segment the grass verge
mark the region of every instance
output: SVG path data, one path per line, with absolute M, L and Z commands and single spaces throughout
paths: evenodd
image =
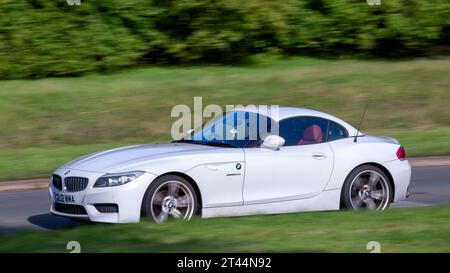
M 355 125 L 359 120 L 364 104 L 368 103 L 369 107 L 362 130 L 370 134 L 379 133 L 396 137 L 404 144 L 410 156 L 450 155 L 450 108 L 447 104 L 450 100 L 450 58 L 385 61 L 342 59 L 330 60 L 300 57 L 296 58 L 275 58 L 261 54 L 251 65 L 237 66 L 149 67 L 111 75 L 89 75 L 77 78 L 53 78 L 34 80 L 20 80 L 0 81 L 0 180 L 35 178 L 49 175 L 53 169 L 77 156 L 100 149 L 130 144 L 152 142 L 168 138 L 171 125 L 176 119 L 170 116 L 172 106 L 179 104 L 193 105 L 193 96 L 203 96 L 203 105 L 212 104 L 224 105 L 268 104 L 312 108 L 333 114 Z
M 137 142 L 118 142 L 120 143 L 100 144 L 68 145 L 57 145 L 27 148 L 20 148 L 4 149 L 0 150 L 0 181 L 40 178 L 50 177 L 53 171 L 58 167 L 80 156 L 101 150 L 135 144 Z M 384 135 L 384 134 L 392 136 L 396 138 L 405 146 L 408 156 L 450 155 L 450 141 L 447 140 L 450 133 L 450 129 L 442 129 L 428 132 L 418 131 L 380 131 L 375 133 Z
M 329 212 L 309 212 L 289 214 L 243 217 L 207 219 L 195 219 L 189 222 L 170 221 L 163 225 L 158 225 L 144 221 L 139 224 L 123 224 L 119 225 L 105 224 L 85 224 L 79 227 L 49 232 L 27 232 L 14 235 L 0 236 L 0 252 L 67 252 L 66 247 L 67 241 L 80 241 L 82 252 L 368 252 L 366 246 L 369 241 L 378 241 L 381 245 L 381 252 L 450 252 L 450 206 L 430 207 L 399 209 L 392 209 L 382 212 L 345 211 Z

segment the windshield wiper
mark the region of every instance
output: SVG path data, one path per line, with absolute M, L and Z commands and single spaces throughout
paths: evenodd
M 237 147 L 229 143 L 223 142 L 207 141 L 203 142 L 198 143 L 200 144 L 209 146 L 220 147 L 230 147 L 235 148 Z
M 198 144 L 202 144 L 202 142 L 194 140 L 181 139 L 179 140 L 175 140 L 170 143 L 185 143 Z
M 170 143 L 186 143 L 202 145 L 218 147 L 231 147 L 235 148 L 237 147 L 233 145 L 225 142 L 209 141 L 200 141 L 184 139 L 179 139 L 181 140 L 175 140 Z

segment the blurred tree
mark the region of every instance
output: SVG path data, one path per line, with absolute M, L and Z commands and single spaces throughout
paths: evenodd
M 197 62 L 236 63 L 255 53 L 267 51 L 289 54 L 325 54 L 329 55 L 346 54 L 402 56 L 416 54 L 429 54 L 434 47 L 449 44 L 450 14 L 449 0 L 420 1 L 416 0 L 394 0 L 384 1 L 378 6 L 369 6 L 365 0 L 290 0 L 282 1 L 260 0 L 114 0 L 82 1 L 80 5 L 69 6 L 64 0 L 0 0 L 0 78 L 38 77 L 68 75 L 78 75 L 91 71 L 112 71 L 137 64 L 156 63 L 188 63 Z

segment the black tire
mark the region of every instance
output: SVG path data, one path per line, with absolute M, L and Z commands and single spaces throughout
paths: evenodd
M 366 197 L 366 190 L 359 190 L 355 188 L 354 183 L 358 175 L 364 181 L 364 175 L 369 176 L 374 173 L 380 176 L 380 181 L 383 185 L 382 190 L 386 190 L 383 195 L 382 200 L 379 205 L 377 204 L 376 210 L 383 210 L 388 208 L 393 199 L 394 194 L 390 179 L 383 170 L 379 168 L 372 165 L 363 165 L 356 168 L 350 172 L 345 181 L 341 193 L 341 209 L 353 209 L 364 208 L 364 206 L 367 210 L 370 206 L 366 205 L 364 201 L 370 201 L 365 199 Z M 364 203 L 361 208 L 357 206 L 352 202 L 352 193 L 354 198 L 353 200 L 358 199 L 359 196 L 363 196 L 359 198 L 365 200 L 358 201 Z M 369 196 L 370 197 L 372 193 L 368 192 Z M 370 198 L 374 201 L 376 199 Z
M 160 192 L 164 192 L 164 187 L 168 187 L 168 184 L 173 184 L 173 182 L 179 183 L 180 188 L 190 192 L 190 194 L 186 194 L 186 196 L 189 196 L 190 203 L 192 204 L 192 208 L 189 208 L 190 212 L 192 210 L 187 217 L 182 219 L 189 220 L 192 216 L 197 215 L 200 208 L 197 195 L 195 190 L 188 180 L 176 175 L 166 175 L 158 178 L 153 181 L 148 188 L 144 196 L 142 204 L 142 215 L 145 216 L 152 221 L 158 223 L 163 223 L 158 220 L 156 216 L 154 204 L 152 204 L 152 200 L 154 199 L 156 191 Z M 161 213 L 163 210 L 162 205 L 161 207 Z M 170 196 L 166 196 L 167 199 Z M 177 207 L 174 208 L 177 209 Z

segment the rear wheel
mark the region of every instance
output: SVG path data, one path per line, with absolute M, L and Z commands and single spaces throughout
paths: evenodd
M 169 176 L 164 176 L 157 179 L 150 185 L 144 198 L 143 205 L 144 214 L 156 223 L 162 223 L 171 218 L 183 220 L 190 220 L 193 215 L 195 215 L 199 207 L 197 197 L 193 188 L 189 182 L 183 178 L 175 175 L 167 175 Z
M 393 190 L 388 178 L 384 172 L 379 168 L 369 165 L 364 165 L 357 168 L 350 173 L 345 182 L 341 195 L 341 206 L 345 208 L 354 209 L 383 210 L 389 206 L 393 196 Z

